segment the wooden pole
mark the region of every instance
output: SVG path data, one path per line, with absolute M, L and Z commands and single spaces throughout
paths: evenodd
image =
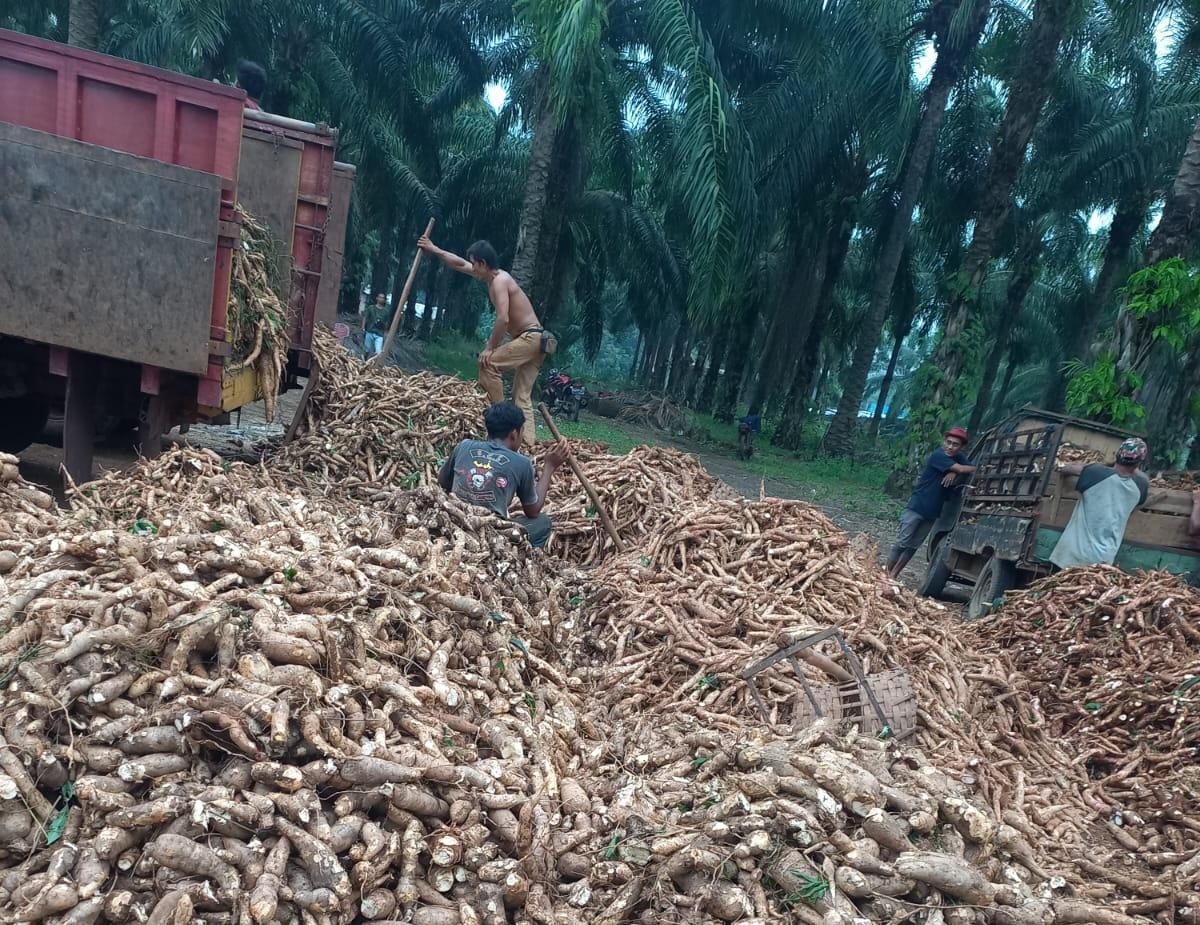
M 399 299 L 393 299 L 393 315 L 382 349 L 372 360 L 375 365 L 384 366 L 391 352 L 402 315 L 404 307 L 407 302 L 423 257 L 423 251 L 418 248 L 412 265 Z M 425 236 L 431 235 L 436 221 L 431 217 L 424 232 Z M 426 311 L 430 310 L 427 305 Z
M 594 486 L 568 449 L 567 463 L 570 467 L 580 482 L 596 510 L 604 528 L 613 542 L 616 549 L 619 553 L 625 552 L 625 547 L 607 511 L 603 505 Z M 538 408 L 548 428 L 556 440 L 565 440 L 551 416 L 548 408 L 545 403 L 539 403 Z

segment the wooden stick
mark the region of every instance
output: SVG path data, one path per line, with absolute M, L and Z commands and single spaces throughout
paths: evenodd
M 596 510 L 603 526 L 615 545 L 616 550 L 620 553 L 625 552 L 625 547 L 607 511 L 601 502 L 595 488 L 569 450 L 569 444 L 567 460 L 568 464 L 582 485 Z M 545 403 L 539 403 L 538 408 L 548 428 L 556 440 L 563 441 L 563 437 L 552 418 L 548 408 Z
M 383 367 L 386 363 L 386 358 L 390 356 L 401 317 L 414 283 L 424 252 L 418 248 L 412 265 L 399 299 L 393 301 L 393 316 L 384 342 L 381 350 L 372 360 L 373 364 Z M 429 236 L 434 228 L 435 219 L 431 218 L 428 223 L 424 235 Z M 430 306 L 426 305 L 425 310 L 430 310 Z
M 319 364 L 316 356 L 312 354 L 310 367 L 306 384 L 303 389 L 292 420 L 285 434 L 284 445 L 290 444 L 295 437 L 303 421 L 306 408 L 320 374 Z

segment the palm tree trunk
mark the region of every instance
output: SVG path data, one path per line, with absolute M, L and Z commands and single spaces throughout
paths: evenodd
M 810 328 L 805 348 L 795 371 L 785 399 L 783 411 L 772 438 L 772 445 L 782 448 L 794 450 L 799 448 L 803 435 L 803 429 L 809 413 L 809 401 L 816 374 L 825 319 L 817 317 Z
M 727 351 L 729 340 L 729 329 L 727 325 L 719 324 L 714 333 L 710 353 L 709 364 L 696 399 L 695 410 L 701 413 L 707 413 L 712 410 L 721 370 Z
M 86 49 L 98 50 L 101 32 L 100 4 L 102 0 L 70 0 L 68 18 L 68 41 L 71 45 Z
M 429 342 L 433 320 L 435 296 L 435 290 L 441 265 L 440 261 L 430 259 L 424 290 L 424 309 L 419 325 L 418 336 L 420 340 Z
M 435 340 L 443 336 L 451 319 L 449 311 L 450 307 L 449 295 L 452 273 L 448 272 L 439 272 L 435 298 L 434 300 L 438 310 L 435 324 L 430 336 Z
M 371 270 L 371 291 L 370 298 L 381 292 L 386 294 L 395 234 L 395 230 L 389 221 L 381 231 L 379 246 Z
M 793 354 L 789 349 L 806 338 L 814 302 L 810 295 L 813 272 L 817 261 L 824 261 L 829 241 L 823 241 L 818 253 L 813 256 L 810 236 L 798 234 L 793 245 L 793 250 L 785 283 L 780 289 L 770 324 L 764 336 L 756 383 L 748 405 L 754 411 L 762 408 L 773 388 L 777 387 L 783 358 Z
M 961 78 L 964 67 L 978 42 L 990 11 L 990 0 L 969 0 L 974 3 L 968 31 L 959 47 L 949 48 L 949 42 L 939 43 L 939 49 L 930 84 L 925 94 L 924 109 L 916 136 L 908 153 L 901 180 L 898 201 L 877 259 L 868 310 L 858 333 L 852 360 L 843 377 L 843 389 L 836 414 L 824 438 L 823 449 L 828 454 L 846 456 L 854 451 L 859 412 L 870 371 L 888 313 L 895 281 L 908 240 L 915 207 L 926 182 L 951 91 Z
M 959 275 L 959 290 L 949 306 L 943 333 L 932 362 L 941 375 L 915 421 L 914 440 L 928 442 L 940 429 L 953 409 L 955 393 L 969 353 L 962 340 L 976 304 L 1002 229 L 1011 210 L 1013 189 L 1054 77 L 1058 46 L 1064 34 L 1074 0 L 1036 0 L 1032 25 L 1018 68 L 1010 86 L 1005 116 L 993 141 L 991 158 L 978 205 L 972 240 Z
M 751 300 L 735 324 L 730 340 L 720 392 L 714 412 L 714 417 L 719 421 L 728 423 L 734 420 L 750 347 L 759 313 L 758 302 Z
M 653 382 L 658 353 L 660 349 L 662 341 L 661 327 L 655 329 L 647 343 L 642 363 L 642 369 L 640 375 L 640 380 L 643 385 L 650 386 Z
M 1006 292 L 1005 304 L 993 334 L 993 344 L 985 362 L 982 379 L 968 426 L 968 431 L 973 433 L 978 430 L 991 403 L 991 395 L 1002 358 L 1009 349 L 1013 331 L 1022 312 L 1027 295 L 1037 275 L 1042 247 L 1040 222 L 1036 218 L 1025 226 L 1021 241 L 1012 257 L 1013 269 Z
M 818 378 L 817 371 L 825 329 L 831 311 L 834 292 L 847 258 L 852 230 L 846 221 L 835 227 L 835 235 L 824 242 L 824 260 L 815 260 L 809 291 L 816 291 L 815 301 L 810 300 L 802 355 L 786 399 L 784 411 L 772 439 L 773 445 L 790 449 L 798 448 L 802 440 L 804 426 L 809 414 L 809 402 L 814 381 L 822 380 L 827 373 L 827 367 Z
M 1148 198 L 1143 191 L 1126 193 L 1119 203 L 1109 228 L 1102 265 L 1094 289 L 1092 298 L 1085 303 L 1085 314 L 1079 321 L 1066 356 L 1067 360 L 1077 359 L 1086 362 L 1091 359 L 1101 319 L 1105 317 L 1118 281 L 1123 277 L 1128 266 L 1131 248 L 1144 223 L 1149 205 Z M 1046 409 L 1058 411 L 1064 407 L 1067 382 L 1066 371 L 1061 365 L 1055 372 L 1044 402 Z
M 691 373 L 687 393 L 683 402 L 689 407 L 695 408 L 699 393 L 702 386 L 711 353 L 712 345 L 711 335 L 703 338 L 698 348 L 696 358 Z
M 515 252 L 512 273 L 517 283 L 533 298 L 535 278 L 542 261 L 544 223 L 551 184 L 552 165 L 558 132 L 558 123 L 556 115 L 547 98 L 545 73 L 539 75 L 541 103 L 534 128 Z
M 685 370 L 690 368 L 691 329 L 686 317 L 680 320 L 677 327 L 672 349 L 666 385 L 668 393 L 678 399 L 680 388 L 685 377 Z
M 998 418 L 1002 414 L 1007 402 L 1013 379 L 1018 363 L 1010 349 L 1005 374 L 1001 386 L 995 397 L 992 407 L 993 416 Z
M 869 430 L 869 438 L 873 441 L 877 439 L 894 378 L 899 359 L 904 343 L 909 331 L 905 330 L 896 334 L 888 365 L 881 383 L 875 410 Z M 911 328 L 911 324 L 907 327 Z
M 639 328 L 632 360 L 627 373 L 627 379 L 631 382 L 635 380 L 639 366 L 640 355 L 643 347 L 644 337 L 642 330 Z

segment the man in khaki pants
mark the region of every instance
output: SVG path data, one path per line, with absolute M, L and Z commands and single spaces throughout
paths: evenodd
M 532 448 L 537 441 L 531 396 L 538 372 L 546 356 L 554 354 L 557 346 L 555 337 L 543 329 L 528 297 L 510 274 L 499 268 L 497 253 L 488 241 L 480 241 L 470 246 L 465 259 L 438 247 L 423 234 L 418 241 L 419 247 L 454 271 L 469 275 L 485 283 L 496 314 L 492 333 L 479 359 L 479 381 L 494 406 L 504 400 L 501 376 L 504 371 L 513 371 L 512 401 L 523 412 L 522 443 Z M 511 338 L 502 344 L 506 333 Z

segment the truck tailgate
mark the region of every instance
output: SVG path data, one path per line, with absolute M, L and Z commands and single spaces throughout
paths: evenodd
M 202 376 L 208 371 L 214 265 L 217 249 L 221 180 L 217 176 L 0 121 L 0 323 L 0 333 Z

